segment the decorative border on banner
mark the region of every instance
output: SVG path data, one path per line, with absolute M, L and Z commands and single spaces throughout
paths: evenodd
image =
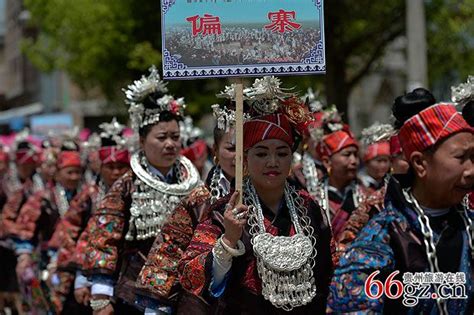
M 308 52 L 308 56 L 298 63 L 261 64 L 243 65 L 234 65 L 212 66 L 200 67 L 188 66 L 168 51 L 165 46 L 165 15 L 177 0 L 161 0 L 162 16 L 162 52 L 163 78 L 171 80 L 176 79 L 187 79 L 204 78 L 227 77 L 262 76 L 267 75 L 293 75 L 316 74 L 326 74 L 325 48 L 324 43 L 324 23 L 323 0 L 311 0 L 319 11 L 320 39 L 312 49 Z

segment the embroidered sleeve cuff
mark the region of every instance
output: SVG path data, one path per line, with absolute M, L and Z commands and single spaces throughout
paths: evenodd
M 79 271 L 77 271 L 76 274 L 74 285 L 74 289 L 78 289 L 82 288 L 89 287 L 91 286 L 91 282 L 89 282 L 87 278 Z
M 113 278 L 101 275 L 99 276 L 92 276 L 92 281 L 91 294 L 94 295 L 106 295 L 112 297 L 114 294 L 114 283 Z
M 15 240 L 14 243 L 15 252 L 17 255 L 26 254 L 30 254 L 32 253 L 34 248 L 33 244 L 27 241 L 17 240 Z

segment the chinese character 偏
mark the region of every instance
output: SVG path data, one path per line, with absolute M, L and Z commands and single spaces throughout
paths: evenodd
M 266 29 L 270 29 L 273 32 L 279 31 L 277 32 L 283 33 L 286 31 L 292 31 L 296 29 L 301 29 L 301 24 L 292 21 L 297 17 L 295 11 L 285 11 L 281 9 L 277 12 L 268 12 L 268 18 L 272 23 L 264 26 Z
M 219 35 L 221 34 L 221 27 L 220 18 L 217 16 L 213 16 L 209 14 L 204 14 L 203 18 L 198 15 L 186 18 L 186 20 L 192 23 L 192 36 L 196 36 L 201 33 L 204 36 L 212 34 Z

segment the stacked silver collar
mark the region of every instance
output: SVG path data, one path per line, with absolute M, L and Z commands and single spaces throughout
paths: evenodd
M 286 184 L 285 189 L 285 200 L 290 213 L 291 220 L 295 228 L 295 236 L 275 236 L 266 232 L 262 208 L 257 194 L 252 184 L 247 179 L 244 190 L 244 203 L 249 206 L 249 220 L 251 240 L 257 261 L 257 269 L 262 282 L 262 295 L 276 307 L 289 311 L 294 308 L 310 303 L 316 294 L 316 288 L 313 270 L 317 253 L 314 232 L 303 200 L 293 188 Z
M 131 167 L 137 178 L 134 184 L 136 188 L 132 195 L 132 202 L 130 210 L 131 215 L 129 223 L 129 229 L 125 237 L 127 241 L 138 240 L 143 240 L 156 237 L 160 233 L 163 226 L 180 201 L 201 183 L 199 174 L 194 166 L 189 160 L 182 156 L 177 159 L 178 184 L 169 184 L 161 181 L 146 170 L 146 165 L 142 165 L 140 157 L 143 155 L 140 151 L 132 155 L 130 163 Z

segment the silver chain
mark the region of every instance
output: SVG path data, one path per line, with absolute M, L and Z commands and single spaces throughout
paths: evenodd
M 429 219 L 422 208 L 414 197 L 410 189 L 403 189 L 404 196 L 408 203 L 412 205 L 414 209 L 417 214 L 417 218 L 420 224 L 422 234 L 423 234 L 426 253 L 428 260 L 430 272 L 435 273 L 440 271 L 438 263 L 438 259 L 436 250 L 436 246 L 434 242 L 434 238 L 433 231 L 429 223 Z M 447 305 L 446 301 L 445 301 L 439 297 L 435 300 L 441 315 L 442 314 L 448 314 Z
M 56 184 L 54 191 L 56 203 L 57 208 L 59 213 L 62 218 L 65 213 L 66 213 L 69 208 L 69 202 L 67 199 L 66 192 L 63 186 L 59 184 Z
M 221 169 L 217 164 L 214 169 L 210 185 L 210 192 L 211 196 L 210 203 L 213 204 L 219 199 L 222 197 L 221 190 L 219 186 L 219 181 Z
M 305 179 L 306 188 L 309 193 L 313 198 L 317 198 L 318 188 L 318 175 L 314 160 L 310 155 L 308 152 L 304 152 L 302 159 L 302 172 Z

